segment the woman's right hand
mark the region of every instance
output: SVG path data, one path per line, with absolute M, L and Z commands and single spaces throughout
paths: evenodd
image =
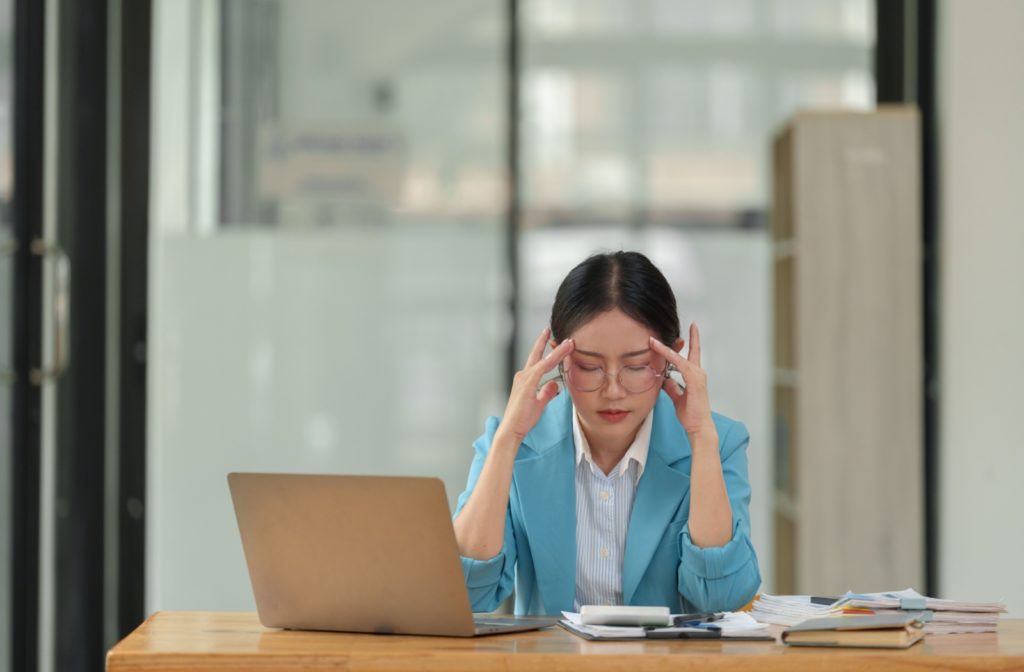
M 546 327 L 536 341 L 523 369 L 515 374 L 512 387 L 503 417 L 497 431 L 513 439 L 517 447 L 538 421 L 545 407 L 558 393 L 558 383 L 554 380 L 550 380 L 541 387 L 540 382 L 544 375 L 553 370 L 574 349 L 574 342 L 570 339 L 565 340 L 546 355 L 542 357 L 550 335 L 550 328 Z

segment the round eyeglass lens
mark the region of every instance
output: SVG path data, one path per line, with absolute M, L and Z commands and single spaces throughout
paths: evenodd
M 659 377 L 658 373 L 648 366 L 637 366 L 623 367 L 619 372 L 617 378 L 619 384 L 630 393 L 636 394 L 647 391 L 655 385 Z M 598 390 L 604 385 L 607 374 L 603 368 L 583 366 L 579 364 L 573 364 L 569 367 L 568 378 L 573 387 L 582 392 L 590 392 Z

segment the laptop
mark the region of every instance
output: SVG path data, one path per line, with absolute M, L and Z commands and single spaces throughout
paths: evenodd
M 231 473 L 228 480 L 260 622 L 268 628 L 466 637 L 534 630 L 556 624 L 557 618 L 521 618 L 473 617 L 466 588 L 443 483 L 437 478 Z

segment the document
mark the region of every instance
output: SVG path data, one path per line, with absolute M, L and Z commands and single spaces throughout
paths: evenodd
M 1007 610 L 1003 602 L 970 602 L 926 597 L 911 588 L 902 590 L 873 593 L 848 593 L 837 599 L 806 596 L 777 596 L 762 594 L 755 601 L 750 614 L 757 622 L 791 626 L 802 623 L 808 619 L 844 615 L 912 615 L 924 624 L 924 633 L 929 634 L 979 633 L 997 631 L 999 614 Z
M 808 619 L 828 616 L 836 613 L 832 606 L 835 600 L 826 598 L 816 598 L 805 595 L 796 595 L 778 596 L 766 594 L 762 594 L 755 600 L 750 614 L 757 622 L 789 626 L 795 625 Z
M 924 596 L 910 588 L 898 591 L 859 594 L 848 592 L 834 606 L 841 607 L 876 609 L 925 609 L 935 611 L 952 611 L 982 613 L 1000 613 L 1006 611 L 1006 606 L 1001 602 L 973 602 L 934 598 Z
M 909 588 L 904 590 L 879 593 L 857 594 L 848 592 L 834 605 L 840 612 L 846 614 L 913 614 L 924 623 L 924 633 L 929 634 L 960 634 L 997 632 L 1000 615 L 1007 610 L 1003 602 L 969 602 L 927 597 Z
M 718 639 L 762 641 L 774 641 L 775 637 L 771 635 L 765 626 L 757 622 L 745 612 L 723 612 L 717 620 L 693 625 L 673 627 L 631 627 L 588 625 L 582 624 L 579 614 L 574 612 L 562 612 L 563 618 L 559 623 L 563 628 L 585 639 L 614 641 L 646 639 Z

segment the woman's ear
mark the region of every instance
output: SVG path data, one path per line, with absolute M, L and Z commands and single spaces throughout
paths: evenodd
M 550 338 L 552 339 L 549 339 L 549 345 L 552 349 L 557 348 L 558 344 L 554 338 Z
M 684 345 L 684 340 L 681 338 L 677 338 L 673 343 L 671 347 L 676 353 L 681 352 Z

